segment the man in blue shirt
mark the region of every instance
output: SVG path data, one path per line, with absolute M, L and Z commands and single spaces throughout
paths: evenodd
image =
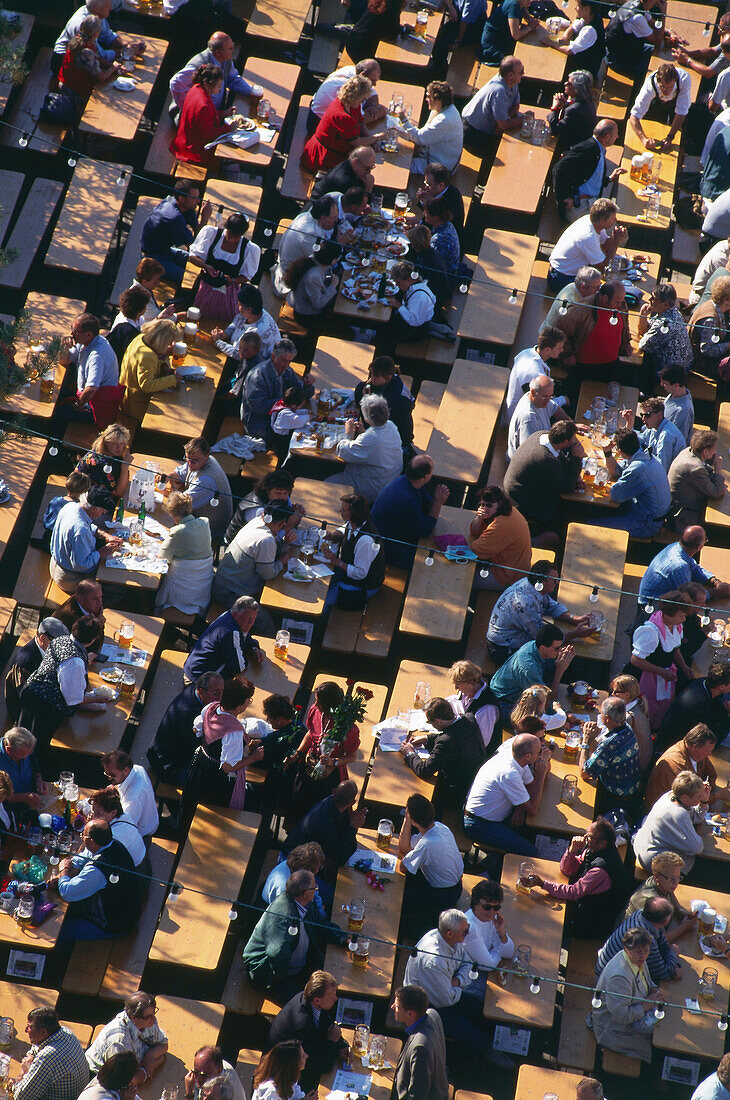
M 428 454 L 413 457 L 406 466 L 405 473 L 388 484 L 378 494 L 371 511 L 371 519 L 385 543 L 385 554 L 387 563 L 399 568 L 410 569 L 413 564 L 416 544 L 420 538 L 430 535 L 434 528 L 443 505 L 448 500 L 449 490 L 443 483 L 436 486 L 433 498 L 426 492 L 426 486 L 433 476 L 433 461 Z
M 686 446 L 684 435 L 676 425 L 665 416 L 664 402 L 660 398 L 652 397 L 644 401 L 640 409 L 644 427 L 636 432 L 637 437 L 645 449 L 660 462 L 667 474 L 673 460 Z M 627 422 L 627 427 L 633 427 L 633 413 L 629 410 L 624 410 L 623 415 Z
M 725 1054 L 721 1059 L 715 1072 L 701 1082 L 693 1093 L 690 1100 L 730 1100 L 730 1054 Z
M 563 632 L 552 624 L 545 624 L 538 632 L 535 640 L 522 645 L 493 675 L 489 685 L 498 700 L 502 715 L 508 720 L 512 709 L 524 689 L 536 684 L 547 684 L 555 696 L 562 676 L 576 654 L 572 646 L 563 646 Z
M 62 366 L 76 363 L 76 396 L 59 407 L 63 419 L 92 423 L 95 418 L 91 405 L 98 402 L 105 410 L 109 404 L 111 415 L 107 423 L 113 420 L 124 393 L 119 387 L 119 369 L 115 352 L 106 338 L 100 335 L 100 322 L 92 313 L 84 313 L 77 318 L 59 356 L 59 361 Z
M 632 430 L 620 429 L 614 438 L 619 461 L 613 457 L 611 442 L 604 449 L 609 477 L 616 479 L 610 490 L 611 500 L 624 506 L 622 513 L 616 520 L 602 520 L 602 526 L 626 530 L 636 537 L 652 537 L 657 534 L 671 505 L 671 495 L 667 475 L 660 462 L 642 448 L 636 433 Z
M 179 121 L 179 115 L 186 95 L 192 85 L 192 78 L 197 68 L 203 64 L 211 64 L 221 68 L 223 75 L 223 85 L 218 93 L 212 97 L 216 108 L 222 109 L 235 94 L 259 97 L 263 95 L 263 88 L 258 85 L 252 85 L 242 78 L 234 64 L 235 44 L 229 34 L 217 30 L 209 40 L 207 49 L 191 58 L 183 68 L 173 76 L 170 82 L 170 89 L 173 101 L 170 112 L 175 122 Z
M 163 265 L 166 274 L 177 282 L 182 280 L 188 256 L 188 247 L 193 241 L 199 225 L 208 223 L 212 207 L 208 201 L 202 205 L 199 220 L 194 208 L 199 201 L 201 193 L 200 184 L 194 180 L 182 179 L 176 182 L 175 191 L 156 206 L 143 226 L 141 241 L 142 254 L 156 259 Z
M 80 580 L 93 576 L 100 563 L 123 545 L 122 539 L 99 530 L 92 521 L 100 519 L 106 512 L 111 519 L 116 505 L 108 491 L 101 486 L 92 485 L 86 493 L 82 495 L 79 502 L 69 502 L 60 510 L 51 538 L 51 550 L 50 575 L 63 591 L 73 595 Z M 97 550 L 97 539 L 105 544 Z
M 710 589 L 712 598 L 721 598 L 730 594 L 730 584 L 718 580 L 695 560 L 707 542 L 706 534 L 702 526 L 692 526 L 685 529 L 679 541 L 669 545 L 660 551 L 652 560 L 642 578 L 638 594 L 642 599 L 658 598 L 670 591 L 675 590 L 692 581 L 696 582 Z
M 123 43 L 119 36 L 111 28 L 108 21 L 112 6 L 110 0 L 87 0 L 72 15 L 55 43 L 51 57 L 51 68 L 53 75 L 57 75 L 64 58 L 69 43 L 79 32 L 81 24 L 88 15 L 95 15 L 101 20 L 101 30 L 97 44 L 98 54 L 103 60 L 112 61 L 121 54 L 123 45 L 131 45 L 137 55 L 143 54 L 146 45 L 141 39 L 135 42 Z
M 142 899 L 141 878 L 135 874 L 132 859 L 125 847 L 113 838 L 110 825 L 105 821 L 93 819 L 84 826 L 83 837 L 85 848 L 77 855 L 60 863 L 58 877 L 54 882 L 62 899 L 69 903 L 61 937 L 66 940 L 83 940 L 106 939 L 124 935 L 135 927 L 141 913 Z
M 205 629 L 191 650 L 183 668 L 183 679 L 186 684 L 194 683 L 204 672 L 217 672 L 226 680 L 246 670 L 250 661 L 261 664 L 266 656 L 250 633 L 254 625 L 259 609 L 257 601 L 249 596 L 241 596 L 235 601 L 230 610 L 222 614 Z

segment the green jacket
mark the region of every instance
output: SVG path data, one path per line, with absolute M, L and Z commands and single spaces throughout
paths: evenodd
M 294 899 L 285 893 L 273 899 L 256 925 L 244 949 L 243 961 L 252 983 L 257 986 L 267 986 L 276 981 L 283 981 L 289 974 L 290 960 L 298 944 L 301 933 L 300 914 Z M 348 940 L 347 933 L 331 921 L 322 921 L 311 903 L 307 908 L 304 924 L 311 943 L 318 947 L 320 941 L 333 942 L 344 947 Z M 296 935 L 289 934 L 290 927 L 296 927 Z

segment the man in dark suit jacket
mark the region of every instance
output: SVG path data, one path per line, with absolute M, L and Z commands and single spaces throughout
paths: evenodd
M 248 595 L 237 598 L 229 611 L 223 613 L 204 630 L 191 650 L 183 667 L 183 679 L 186 685 L 196 681 L 199 676 L 208 671 L 219 672 L 226 680 L 246 670 L 250 662 L 261 663 L 265 655 L 251 634 L 259 609 L 257 601 Z
M 553 190 L 559 215 L 571 221 L 588 212 L 593 201 L 600 196 L 606 184 L 620 174 L 621 168 L 607 173 L 605 162 L 606 150 L 618 141 L 618 128 L 613 120 L 604 119 L 597 123 L 590 138 L 577 144 L 565 152 L 553 168 Z M 602 169 L 597 191 L 593 187 L 590 194 L 585 188 L 601 165 Z
M 481 731 L 474 715 L 467 713 L 455 718 L 451 704 L 444 698 L 436 698 L 431 701 L 426 710 L 427 721 L 440 732 L 428 736 L 425 743 L 431 754 L 425 759 L 420 758 L 412 742 L 405 740 L 400 750 L 406 763 L 419 778 L 438 776 L 435 803 L 439 810 L 443 808 L 461 810 L 474 777 L 488 756 Z
M 398 1100 L 446 1100 L 449 1090 L 446 1068 L 446 1055 L 443 1025 L 437 1012 L 429 1008 L 427 995 L 419 985 L 404 985 L 396 990 L 392 1007 L 396 1022 L 402 1025 L 408 1032 L 397 1063 L 395 1075 L 395 1093 Z
M 186 778 L 190 763 L 198 745 L 198 738 L 193 727 L 193 722 L 200 714 L 204 706 L 211 702 L 221 700 L 224 682 L 223 677 L 217 672 L 205 672 L 194 683 L 187 686 L 172 700 L 163 716 L 147 755 L 157 777 L 167 783 L 182 784 Z
M 304 1091 L 316 1090 L 321 1077 L 334 1067 L 339 1056 L 347 1053 L 348 1047 L 335 1020 L 335 1008 L 337 1001 L 337 982 L 333 975 L 323 970 L 317 970 L 312 973 L 303 990 L 286 1003 L 272 1022 L 264 1049 L 268 1050 L 276 1044 L 288 1040 L 298 1040 L 309 1058 L 300 1080 L 300 1086 Z
M 68 629 L 53 616 L 41 621 L 33 638 L 17 650 L 7 672 L 4 685 L 4 696 L 7 713 L 12 722 L 16 722 L 19 712 L 19 697 L 21 690 L 32 673 L 38 669 L 51 639 L 68 634 Z
M 310 196 L 313 201 L 331 193 L 339 193 L 343 194 L 353 187 L 364 188 L 370 195 L 374 185 L 374 179 L 372 173 L 376 160 L 374 151 L 369 146 L 360 146 L 351 151 L 347 158 L 328 172 L 315 183 Z
M 101 584 L 92 579 L 84 579 L 79 582 L 76 592 L 54 612 L 54 617 L 62 622 L 69 632 L 76 621 L 86 616 L 92 616 L 97 624 L 96 634 L 93 642 L 88 649 L 89 654 L 98 655 L 104 642 L 105 626 L 105 620 L 103 612 L 103 594 Z
M 315 805 L 288 835 L 283 848 L 285 856 L 300 844 L 315 841 L 320 844 L 325 854 L 327 871 L 329 877 L 352 856 L 357 847 L 356 835 L 358 828 L 364 824 L 366 813 L 365 809 L 353 810 L 358 793 L 357 784 L 350 779 L 340 783 L 332 794 Z
M 676 695 L 662 722 L 656 742 L 655 752 L 661 754 L 670 746 L 681 740 L 697 723 L 704 723 L 710 728 L 720 744 L 730 732 L 730 661 L 721 661 L 710 668 L 706 677 L 694 679 L 680 694 Z

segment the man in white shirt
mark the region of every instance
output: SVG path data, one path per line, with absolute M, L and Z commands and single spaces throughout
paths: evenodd
M 335 238 L 338 215 L 337 203 L 330 195 L 326 195 L 313 203 L 309 210 L 304 211 L 297 216 L 283 235 L 279 248 L 279 259 L 273 270 L 272 280 L 275 292 L 281 298 L 286 297 L 290 290 L 285 281 L 285 274 L 291 264 L 296 260 L 305 258 L 311 254 L 313 246 L 320 240 L 331 240 Z
M 550 758 L 541 752 L 542 746 L 539 738 L 530 734 L 518 734 L 513 741 L 511 755 L 498 753 L 481 767 L 475 778 L 466 801 L 464 819 L 464 829 L 467 835 L 504 851 L 533 857 L 539 854 L 535 845 L 516 832 L 514 826 L 523 823 L 527 814 L 534 814 L 539 806 L 547 773 L 550 769 Z
M 397 344 L 402 340 L 410 341 L 419 339 L 425 332 L 426 326 L 433 320 L 436 300 L 432 290 L 411 263 L 399 260 L 393 267 L 391 276 L 398 288 L 398 295 L 387 299 L 392 311 L 391 318 L 376 337 L 376 350 L 379 355 L 389 355 L 394 358 Z
M 559 358 L 564 349 L 565 335 L 561 330 L 553 326 L 547 326 L 539 333 L 537 343 L 534 347 L 525 349 L 516 355 L 510 373 L 503 417 L 503 423 L 508 425 L 519 402 L 525 392 L 525 388 L 538 376 L 551 376 L 549 363 Z M 568 400 L 564 397 L 555 399 L 556 404 L 565 405 Z
M 405 972 L 404 984 L 420 986 L 425 992 L 430 1005 L 437 1011 L 442 1021 L 445 1036 L 460 1045 L 479 1052 L 489 1064 L 505 1069 L 515 1067 L 513 1060 L 489 1048 L 483 1012 L 483 1002 L 464 991 L 469 982 L 472 966 L 463 944 L 469 929 L 469 923 L 464 913 L 457 909 L 448 909 L 440 914 L 437 927 L 426 933 L 416 944 L 416 955 L 408 959 Z
M 103 755 L 101 759 L 105 774 L 111 783 L 117 787 L 125 815 L 135 824 L 148 847 L 152 836 L 160 823 L 153 788 L 147 773 L 141 765 L 135 765 L 131 757 L 126 753 L 117 749 Z
M 135 867 L 140 867 L 144 861 L 147 854 L 145 843 L 136 825 L 123 811 L 118 789 L 114 786 L 109 786 L 96 791 L 90 798 L 94 819 L 106 821 L 110 826 L 113 838 L 121 843 L 127 850 Z
M 319 121 L 346 81 L 356 75 L 360 75 L 369 79 L 374 89 L 381 76 L 380 64 L 373 58 L 360 60 L 356 65 L 347 65 L 333 72 L 325 78 L 312 98 L 306 124 L 306 131 L 308 136 L 312 135 Z M 379 104 L 377 92 L 372 95 L 362 106 L 363 118 L 366 122 L 373 122 L 385 116 L 385 108 Z
M 676 133 L 680 131 L 692 102 L 692 79 L 690 73 L 665 62 L 646 77 L 629 115 L 629 123 L 645 148 L 651 150 L 660 150 L 669 148 Z M 655 119 L 659 110 L 662 122 L 668 121 L 669 112 L 673 112 L 669 131 L 662 141 L 649 138 L 644 132 L 641 122 L 648 115 Z
M 470 928 L 463 945 L 469 958 L 480 970 L 479 976 L 471 982 L 468 992 L 483 999 L 486 989 L 486 972 L 501 967 L 505 959 L 509 960 L 514 956 L 515 946 L 506 931 L 505 921 L 500 912 L 504 896 L 503 887 L 497 882 L 485 879 L 478 882 L 472 890 L 469 910 L 465 913 Z
M 529 390 L 518 401 L 510 422 L 508 436 L 508 458 L 510 459 L 523 441 L 536 432 L 548 432 L 554 419 L 570 419 L 557 402 L 553 400 L 554 388 L 553 380 L 549 376 L 542 374 L 532 379 L 529 385 Z
M 406 876 L 401 923 L 411 936 L 418 936 L 422 931 L 432 928 L 437 921 L 440 912 L 457 904 L 461 895 L 463 867 L 463 859 L 450 829 L 441 822 L 436 822 L 433 804 L 424 795 L 414 794 L 408 798 L 399 836 L 398 852 Z
M 552 251 L 548 276 L 548 286 L 554 294 L 574 280 L 580 266 L 590 265 L 602 270 L 608 260 L 613 258 L 618 248 L 626 242 L 629 234 L 624 227 L 617 225 L 618 207 L 611 199 L 598 198 L 593 204 L 589 213 L 576 220 L 564 231 Z
M 711 111 L 715 112 L 730 105 L 730 72 L 726 67 L 718 76 L 709 100 L 708 105 Z
M 718 240 L 706 253 L 697 268 L 693 279 L 691 292 L 688 301 L 689 306 L 697 306 L 704 293 L 708 281 L 713 272 L 726 265 L 730 257 L 730 239 Z

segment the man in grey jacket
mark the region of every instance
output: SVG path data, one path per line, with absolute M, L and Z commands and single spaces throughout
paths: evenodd
M 264 90 L 261 86 L 249 83 L 240 75 L 234 64 L 235 45 L 232 38 L 224 31 L 216 31 L 211 35 L 207 48 L 190 59 L 182 69 L 174 74 L 170 82 L 171 100 L 170 113 L 177 125 L 185 97 L 190 89 L 195 71 L 201 64 L 210 64 L 220 67 L 223 73 L 223 85 L 220 90 L 213 98 L 216 108 L 223 109 L 236 93 L 245 96 L 261 96 Z
M 446 1056 L 443 1026 L 437 1012 L 429 1008 L 427 995 L 421 987 L 416 985 L 403 985 L 396 990 L 392 1007 L 396 1022 L 404 1027 L 407 1035 L 398 1060 L 395 1076 L 396 1097 L 400 1100 L 446 1100 L 448 1093 L 448 1080 L 446 1070 Z
M 242 527 L 230 544 L 220 561 L 214 582 L 213 593 L 215 599 L 225 607 L 230 607 L 240 595 L 259 596 L 265 584 L 280 574 L 286 567 L 294 551 L 289 543 L 279 543 L 276 536 L 282 531 L 292 512 L 287 506 L 272 507 L 267 514 L 257 516 Z
M 283 395 L 287 388 L 301 385 L 301 381 L 292 368 L 291 364 L 296 354 L 296 347 L 290 339 L 281 339 L 275 344 L 270 357 L 252 368 L 245 378 L 241 398 L 241 418 L 246 425 L 247 434 L 264 439 L 268 444 L 273 442 L 270 413 L 273 406 Z M 308 398 L 314 392 L 310 383 L 303 386 L 303 395 Z
M 676 456 L 669 469 L 669 484 L 671 492 L 674 530 L 682 533 L 686 527 L 702 523 L 708 500 L 720 500 L 727 492 L 722 467 L 722 460 L 718 453 L 718 434 L 709 430 L 694 430 L 689 445 Z

